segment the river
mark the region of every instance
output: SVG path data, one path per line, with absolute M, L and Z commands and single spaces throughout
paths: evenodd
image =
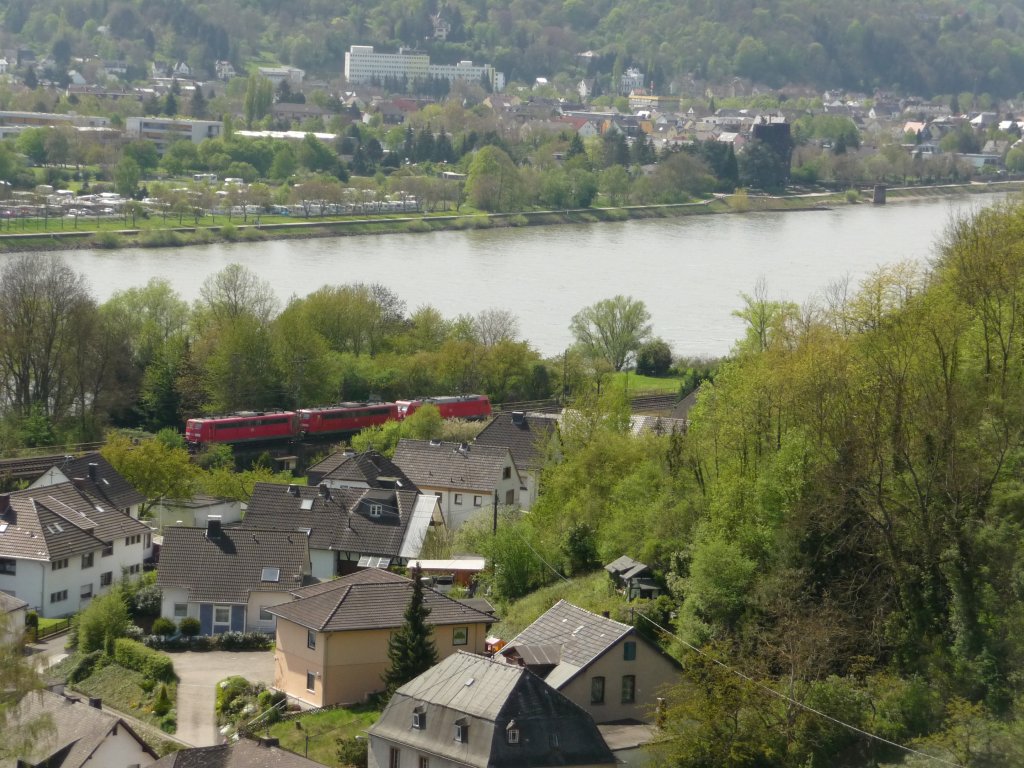
M 194 301 L 205 278 L 234 261 L 251 268 L 272 284 L 283 302 L 324 285 L 349 282 L 381 282 L 397 292 L 411 309 L 430 303 L 448 317 L 493 308 L 507 308 L 519 316 L 522 335 L 546 356 L 560 353 L 570 342 L 569 320 L 578 309 L 620 292 L 644 300 L 651 314 L 654 333 L 666 340 L 678 354 L 713 356 L 726 354 L 743 329 L 732 313 L 741 303 L 740 292 L 750 292 L 762 277 L 771 297 L 805 303 L 838 279 L 849 279 L 853 285 L 880 266 L 904 260 L 924 262 L 934 255 L 937 242 L 952 219 L 1004 198 L 1001 194 L 900 202 L 882 206 L 844 206 L 828 211 L 701 216 L 601 224 L 238 243 L 171 249 L 82 250 L 59 252 L 74 268 L 87 274 L 95 296 L 102 301 L 118 290 L 141 285 L 153 277 L 166 278 L 185 299 Z

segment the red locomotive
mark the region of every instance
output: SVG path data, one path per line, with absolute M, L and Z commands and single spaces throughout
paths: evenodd
M 185 439 L 192 446 L 214 443 L 235 443 L 282 440 L 322 436 L 333 436 L 357 432 L 363 428 L 403 419 L 425 404 L 437 405 L 442 418 L 482 419 L 491 414 L 491 405 L 486 395 L 465 395 L 461 396 L 443 396 L 383 403 L 363 403 L 347 402 L 334 405 L 301 409 L 297 411 L 243 412 L 222 416 L 189 419 L 186 424 Z
M 186 424 L 185 439 L 189 444 L 251 442 L 287 438 L 291 438 L 296 434 L 298 427 L 297 413 L 290 411 L 258 412 L 245 411 L 227 416 L 189 419 Z
M 465 395 L 461 396 L 443 396 L 412 400 L 397 400 L 398 418 L 403 419 L 413 413 L 424 404 L 436 405 L 443 419 L 458 418 L 472 420 L 482 420 L 491 414 L 491 407 L 488 397 L 483 395 Z
M 382 424 L 390 420 L 399 419 L 397 403 L 363 403 L 347 402 L 336 405 L 298 410 L 299 427 L 301 436 L 309 436 L 356 432 L 366 427 Z

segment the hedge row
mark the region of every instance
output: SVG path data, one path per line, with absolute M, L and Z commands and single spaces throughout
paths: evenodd
M 114 659 L 119 665 L 139 672 L 152 679 L 167 682 L 173 682 L 177 680 L 171 659 L 144 645 L 134 640 L 123 638 L 115 640 Z
M 182 636 L 166 636 L 152 635 L 144 637 L 141 641 L 150 648 L 167 651 L 182 651 L 186 650 L 197 651 L 219 650 L 232 651 L 259 650 L 267 650 L 272 648 L 272 636 L 259 632 L 226 632 L 218 635 L 190 638 Z

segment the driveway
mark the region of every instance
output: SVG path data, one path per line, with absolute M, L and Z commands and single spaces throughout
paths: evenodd
M 177 699 L 177 738 L 198 747 L 220 744 L 222 740 L 216 726 L 215 713 L 215 693 L 217 683 L 227 677 L 237 674 L 252 682 L 262 682 L 269 685 L 274 681 L 274 653 L 270 651 L 233 652 L 219 651 L 205 652 L 185 652 L 168 654 L 172 660 L 179 680 Z

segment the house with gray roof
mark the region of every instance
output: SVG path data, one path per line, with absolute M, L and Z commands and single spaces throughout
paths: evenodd
M 514 411 L 497 414 L 493 420 L 478 434 L 474 442 L 474 446 L 487 446 L 508 448 L 523 481 L 520 491 L 520 507 L 529 510 L 538 497 L 541 471 L 549 456 L 558 457 L 560 452 L 558 441 L 561 416 L 557 414 Z
M 374 450 L 358 453 L 348 450 L 333 453 L 307 469 L 306 474 L 308 485 L 313 486 L 324 484 L 332 488 L 370 488 L 413 489 L 415 485 L 392 460 Z
M 0 645 L 19 641 L 25 633 L 28 604 L 25 601 L 0 591 Z
M 422 440 L 400 439 L 393 460 L 424 494 L 433 493 L 439 500 L 441 512 L 448 527 L 454 531 L 471 517 L 491 508 L 496 504 L 516 505 L 520 503 L 523 478 L 508 448 L 493 445 L 446 442 L 437 440 Z
M 200 620 L 201 634 L 210 635 L 231 631 L 273 631 L 275 622 L 268 609 L 291 598 L 290 592 L 308 583 L 310 570 L 307 537 L 303 532 L 259 529 L 222 528 L 219 521 L 211 520 L 206 528 L 169 527 L 165 531 L 157 574 L 157 584 L 163 591 L 161 615 L 177 622 L 188 616 Z
M 158 756 L 152 747 L 123 718 L 104 710 L 99 699 L 84 700 L 43 690 L 27 694 L 12 712 L 9 722 L 14 725 L 33 722 L 42 717 L 48 718 L 50 725 L 25 753 L 10 761 L 0 760 L 0 767 L 45 766 L 49 768 L 82 768 L 86 766 L 102 766 L 106 768 L 140 768 L 154 764 Z
M 654 598 L 660 595 L 661 590 L 654 578 L 649 566 L 633 559 L 628 556 L 624 555 L 604 566 L 617 590 L 624 593 L 628 602 L 639 598 Z
M 583 609 L 561 600 L 509 642 L 499 653 L 508 663 L 529 668 L 543 678 L 547 684 L 558 690 L 593 716 L 598 723 L 628 720 L 644 722 L 652 720 L 661 690 L 678 677 L 679 665 L 630 626 Z
M 418 556 L 429 526 L 445 524 L 434 494 L 422 494 L 407 478 L 400 488 L 397 482 L 390 487 L 356 487 L 343 486 L 333 488 L 325 482 L 316 487 L 259 483 L 255 486 L 241 527 L 298 532 L 308 536 L 312 576 L 321 580 L 352 572 L 360 568 L 399 565 Z
M 277 739 L 260 738 L 256 740 L 242 738 L 235 742 L 215 746 L 183 749 L 165 756 L 153 764 L 152 768 L 326 768 L 322 764 L 283 749 L 278 746 Z
M 152 538 L 149 528 L 106 499 L 85 493 L 75 482 L 66 482 L 30 488 L 0 497 L 0 590 L 24 600 L 43 617 L 59 617 L 79 612 L 94 595 L 105 593 L 123 574 L 141 574 L 143 563 L 152 556 Z
M 53 466 L 32 483 L 31 488 L 39 488 L 60 483 L 71 482 L 81 492 L 96 502 L 117 509 L 138 520 L 142 506 L 147 500 L 145 496 L 131 485 L 99 452 L 92 452 L 79 457 L 69 456 L 59 463 Z
M 382 676 L 388 667 L 387 647 L 390 634 L 401 625 L 413 591 L 413 580 L 385 570 L 369 568 L 332 581 L 312 585 L 291 591 L 292 600 L 269 609 L 277 617 L 275 687 L 312 706 L 357 702 L 383 689 Z M 429 587 L 424 587 L 423 596 L 438 657 L 443 658 L 461 650 L 484 652 L 489 627 L 497 620 L 492 613 L 451 598 Z
M 402 768 L 472 766 L 487 768 L 562 766 L 612 766 L 618 764 L 590 715 L 527 669 L 469 653 L 461 652 L 451 656 L 396 691 L 376 723 L 369 730 L 369 767 L 374 768 Z

